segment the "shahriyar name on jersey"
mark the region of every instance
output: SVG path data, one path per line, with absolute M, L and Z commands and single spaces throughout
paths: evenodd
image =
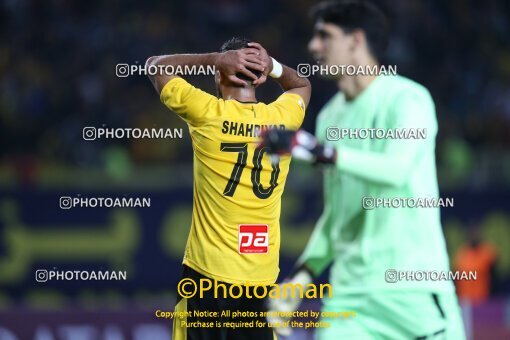
M 221 132 L 225 134 L 248 137 L 258 137 L 261 131 L 269 129 L 277 128 L 281 130 L 285 130 L 285 125 L 281 124 L 262 124 L 264 125 L 256 124 L 252 124 L 240 122 L 236 122 L 225 120 L 224 119 Z

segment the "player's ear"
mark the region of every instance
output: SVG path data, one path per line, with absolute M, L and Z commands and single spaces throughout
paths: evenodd
M 216 87 L 217 95 L 218 98 L 222 98 L 221 83 L 221 73 L 218 71 L 216 71 L 215 74 L 215 83 Z
M 351 48 L 350 46 L 351 51 L 355 49 L 359 49 L 359 47 L 366 43 L 366 39 L 365 34 L 362 30 L 358 29 L 355 29 L 351 34 Z
M 217 70 L 216 69 L 215 76 L 215 83 L 218 87 L 220 85 L 221 81 L 221 73 Z

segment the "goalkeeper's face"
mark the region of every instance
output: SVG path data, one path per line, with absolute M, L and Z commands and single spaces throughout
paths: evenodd
M 308 45 L 308 48 L 314 59 L 318 64 L 330 66 L 335 65 L 345 65 L 354 64 L 355 58 L 355 54 L 357 51 L 357 35 L 345 33 L 339 26 L 319 20 L 316 23 L 314 29 L 314 34 Z

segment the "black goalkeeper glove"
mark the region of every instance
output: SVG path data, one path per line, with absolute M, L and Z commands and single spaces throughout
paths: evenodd
M 314 164 L 335 164 L 337 151 L 334 147 L 330 146 L 321 145 L 313 135 L 303 130 L 293 131 L 275 129 L 265 130 L 261 136 L 262 140 L 260 145 L 268 148 L 268 153 L 274 155 L 292 154 L 295 159 L 299 159 Z
M 283 323 L 291 320 L 292 318 L 287 315 L 298 310 L 298 308 L 303 299 L 299 292 L 296 294 L 296 287 L 300 288 L 304 290 L 308 285 L 313 283 L 313 277 L 308 270 L 301 269 L 293 275 L 282 282 L 280 287 L 283 287 L 283 294 L 278 298 L 272 298 L 268 299 L 268 306 L 269 312 L 266 318 L 269 323 L 276 324 L 283 324 Z M 275 327 L 274 330 L 278 335 L 289 336 L 292 332 L 292 328 Z

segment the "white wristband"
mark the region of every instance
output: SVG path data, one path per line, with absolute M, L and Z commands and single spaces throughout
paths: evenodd
M 273 67 L 271 72 L 269 75 L 273 78 L 278 78 L 282 75 L 283 71 L 283 69 L 282 65 L 273 58 L 271 57 L 273 65 Z

